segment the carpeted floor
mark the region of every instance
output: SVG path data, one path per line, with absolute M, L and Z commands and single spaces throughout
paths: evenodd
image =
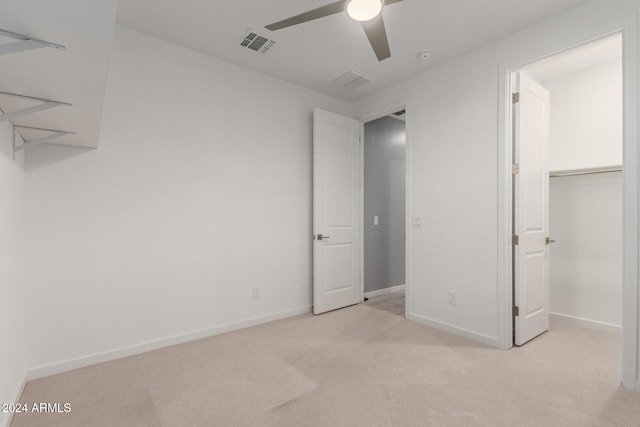
M 551 331 L 523 347 L 508 351 L 498 350 L 406 320 L 392 312 L 363 304 L 318 316 L 304 315 L 86 368 L 28 383 L 21 401 L 72 403 L 70 414 L 16 414 L 12 426 L 171 426 L 578 426 L 640 426 L 640 396 L 620 388 L 620 335 L 593 329 L 562 319 L 553 318 Z
M 370 298 L 366 303 L 368 305 L 372 307 L 391 312 L 404 318 L 405 316 L 405 294 L 404 289 L 400 291 L 396 291 L 385 294 Z

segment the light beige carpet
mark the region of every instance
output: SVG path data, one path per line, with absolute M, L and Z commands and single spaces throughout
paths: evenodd
M 405 316 L 405 293 L 403 289 L 402 291 L 396 291 L 370 298 L 365 304 L 372 307 L 390 312 L 403 317 Z
M 82 369 L 28 383 L 22 398 L 24 402 L 70 402 L 73 410 L 68 414 L 17 414 L 11 426 L 293 426 L 640 426 L 640 396 L 620 388 L 620 335 L 592 329 L 561 319 L 553 319 L 551 331 L 521 348 L 505 351 L 490 348 L 407 320 L 391 312 L 363 304 L 318 316 L 305 315 Z

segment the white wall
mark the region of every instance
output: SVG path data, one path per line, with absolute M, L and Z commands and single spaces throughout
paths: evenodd
M 638 12 L 640 2 L 631 0 L 599 1 L 590 2 L 428 71 L 424 74 L 396 85 L 358 103 L 357 110 L 361 117 L 407 99 L 407 137 L 411 217 L 422 217 L 422 228 L 412 229 L 410 235 L 408 284 L 410 299 L 408 310 L 410 318 L 443 328 L 497 346 L 502 345 L 509 338 L 502 314 L 506 309 L 506 299 L 499 299 L 498 218 L 503 213 L 498 210 L 499 106 L 499 74 L 501 65 Z M 447 290 L 457 291 L 457 305 L 448 305 Z
M 622 273 L 622 173 L 608 173 L 605 174 L 550 178 L 550 234 L 557 242 L 550 248 L 550 302 L 551 312 L 619 327 L 621 323 Z M 551 171 L 602 167 L 622 164 L 622 62 L 618 60 L 547 80 L 541 82 L 550 92 L 550 167 Z
M 59 147 L 41 147 L 28 153 L 26 186 L 30 252 L 28 345 L 31 376 L 38 376 L 259 321 L 308 311 L 311 301 L 311 159 L 312 111 L 315 106 L 351 116 L 352 105 L 120 27 L 116 28 L 99 150 L 88 152 Z M 251 299 L 253 286 L 261 287 L 262 299 Z
M 551 92 L 550 125 L 550 170 L 553 171 L 622 165 L 622 64 L 620 60 L 541 82 Z
M 0 403 L 16 402 L 24 380 L 26 367 L 25 286 L 23 278 L 23 265 L 22 240 L 20 234 L 21 220 L 23 162 L 22 155 L 18 155 L 16 160 L 12 160 L 13 128 L 8 122 L 0 122 Z M 0 427 L 8 424 L 9 414 L 0 412 Z
M 550 234 L 556 241 L 550 249 L 550 310 L 555 313 L 614 326 L 621 327 L 622 276 L 622 172 L 601 174 L 551 178 L 550 191 Z

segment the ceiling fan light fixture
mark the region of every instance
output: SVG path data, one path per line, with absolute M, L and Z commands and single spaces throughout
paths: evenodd
M 347 14 L 353 19 L 357 21 L 368 21 L 376 17 L 381 13 L 383 6 L 383 0 L 351 0 L 347 3 L 346 10 Z

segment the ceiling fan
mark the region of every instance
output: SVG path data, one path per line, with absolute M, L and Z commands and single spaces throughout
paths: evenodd
M 382 11 L 383 7 L 399 2 L 404 0 L 340 0 L 268 25 L 264 28 L 274 31 L 339 13 L 345 12 L 353 19 L 360 22 L 371 45 L 379 61 L 389 58 L 391 55 L 385 27 L 382 15 Z

